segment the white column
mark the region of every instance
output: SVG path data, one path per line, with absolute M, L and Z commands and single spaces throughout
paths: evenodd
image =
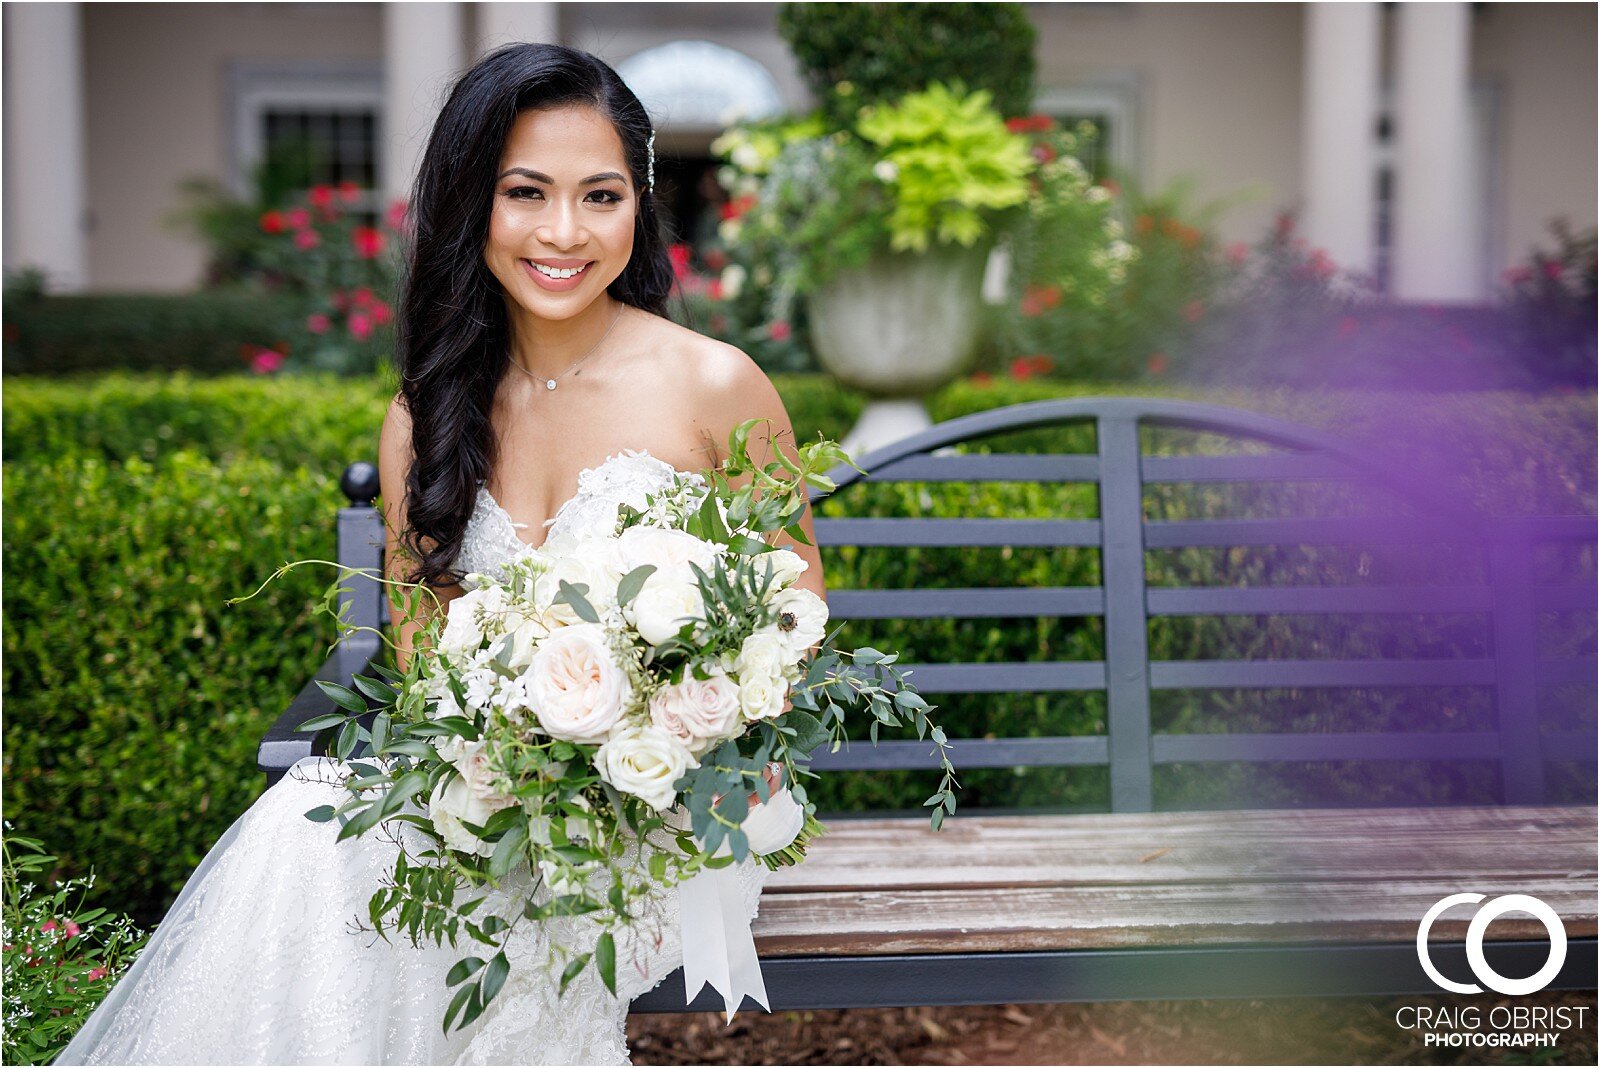
M 1479 299 L 1481 220 L 1474 218 L 1469 87 L 1470 6 L 1460 2 L 1406 2 L 1395 5 L 1397 15 L 1395 97 L 1394 297 L 1406 301 L 1465 302 Z
M 384 72 L 383 181 L 386 199 L 408 196 L 434 122 L 452 84 L 465 71 L 463 4 L 454 2 L 384 3 Z
M 81 5 L 77 3 L 28 3 L 4 5 L 4 217 L 6 269 L 33 267 L 45 270 L 49 292 L 76 292 L 88 288 L 87 213 L 83 91 Z M 116 161 L 102 161 L 109 168 Z
M 479 3 L 474 5 L 476 24 L 475 44 L 477 58 L 502 45 L 509 43 L 560 43 L 559 32 L 558 7 L 555 2 L 521 2 Z
M 1368 273 L 1375 268 L 1376 192 L 1374 178 L 1374 126 L 1377 114 L 1381 8 L 1376 2 L 1308 4 L 1301 8 L 1304 14 L 1301 165 L 1303 198 L 1302 231 L 1311 246 L 1323 249 L 1339 267 Z

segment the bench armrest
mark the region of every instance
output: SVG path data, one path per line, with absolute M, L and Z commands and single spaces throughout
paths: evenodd
M 312 680 L 305 684 L 286 710 L 264 734 L 258 748 L 257 768 L 266 774 L 269 786 L 277 782 L 298 760 L 313 755 L 319 732 L 298 732 L 299 725 L 317 716 L 342 711 L 316 684 L 319 680 L 354 689 L 353 676 L 365 672 L 380 650 L 380 641 L 373 635 L 359 635 L 339 644 Z

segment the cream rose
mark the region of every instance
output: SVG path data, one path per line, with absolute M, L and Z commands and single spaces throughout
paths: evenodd
M 549 570 L 539 575 L 535 583 L 535 601 L 544 611 L 544 616 L 553 629 L 585 622 L 574 607 L 565 600 L 556 601 L 562 581 L 588 587 L 583 597 L 600 613 L 616 602 L 616 579 L 605 562 L 590 552 L 584 555 L 565 555 L 558 559 Z M 573 549 L 575 553 L 584 547 L 581 543 Z
M 651 724 L 622 726 L 595 752 L 595 767 L 602 778 L 621 791 L 638 797 L 660 813 L 672 807 L 676 794 L 674 784 L 689 767 L 699 767 L 698 762 L 686 747 L 665 730 Z
M 485 842 L 467 829 L 462 820 L 481 826 L 496 812 L 517 803 L 515 799 L 491 793 L 486 797 L 478 795 L 465 777 L 458 775 L 444 780 L 434 790 L 429 801 L 429 817 L 448 848 L 480 856 L 487 856 L 492 852 L 493 844 Z
M 785 547 L 754 556 L 754 562 L 758 568 L 765 568 L 773 577 L 773 588 L 780 589 L 790 587 L 798 576 L 808 569 L 809 563 L 792 549 Z
M 739 698 L 741 709 L 746 718 L 752 721 L 778 717 L 784 710 L 784 701 L 790 684 L 781 675 L 741 674 L 739 684 Z
M 673 638 L 681 627 L 691 619 L 702 623 L 705 618 L 705 605 L 698 586 L 693 583 L 652 576 L 625 609 L 642 638 L 652 645 L 659 645 Z
M 700 680 L 687 673 L 681 683 L 663 687 L 652 696 L 649 707 L 652 722 L 679 740 L 696 756 L 703 754 L 713 743 L 733 734 L 738 725 L 740 709 L 738 684 L 718 667 L 711 667 L 711 678 Z
M 742 685 L 748 676 L 780 676 L 785 666 L 795 659 L 785 639 L 773 628 L 765 628 L 748 636 L 744 641 L 734 663 L 734 669 Z
M 613 657 L 603 628 L 599 624 L 582 623 L 559 628 L 544 641 L 533 657 L 526 676 L 528 702 L 542 729 L 554 738 L 591 745 L 603 741 L 622 716 L 633 691 L 631 681 Z
M 626 563 L 624 573 L 644 565 L 653 565 L 658 569 L 651 579 L 667 577 L 667 573 L 682 572 L 674 576 L 693 583 L 695 573 L 687 566 L 692 562 L 708 573 L 712 570 L 718 557 L 718 547 L 683 530 L 640 526 L 625 529 L 616 539 L 619 554 Z

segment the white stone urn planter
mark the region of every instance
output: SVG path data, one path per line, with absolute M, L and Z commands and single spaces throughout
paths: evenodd
M 853 459 L 929 427 L 932 421 L 921 399 L 969 371 L 976 356 L 984 302 L 984 278 L 994 241 L 987 236 L 971 246 L 937 245 L 922 253 L 879 251 L 863 266 L 843 271 L 809 297 L 810 333 L 820 365 L 843 383 L 867 393 L 872 398 L 855 426 L 840 442 Z

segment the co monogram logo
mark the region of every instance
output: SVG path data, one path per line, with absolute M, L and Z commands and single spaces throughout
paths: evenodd
M 1487 987 L 1504 995 L 1524 995 L 1540 990 L 1554 978 L 1564 963 L 1567 950 L 1567 938 L 1563 923 L 1555 911 L 1540 899 L 1524 894 L 1509 894 L 1496 897 L 1480 908 L 1470 923 L 1466 938 L 1466 953 L 1472 972 Z M 1532 915 L 1543 923 L 1550 937 L 1550 952 L 1544 967 L 1525 979 L 1514 979 L 1499 975 L 1486 961 L 1483 951 L 1484 936 L 1490 922 L 1512 910 Z M 1417 950 L 1420 963 L 1427 975 L 1442 988 L 1462 994 L 1480 993 L 1483 988 L 1475 984 L 1454 982 L 1440 974 L 1429 959 L 1428 934 L 1433 922 L 1439 914 L 1456 904 L 1483 902 L 1486 895 L 1475 893 L 1461 893 L 1448 896 L 1435 903 L 1422 918 L 1417 935 Z

